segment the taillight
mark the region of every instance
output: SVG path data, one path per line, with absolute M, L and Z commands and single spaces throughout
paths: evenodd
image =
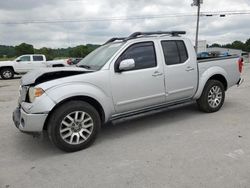
M 71 59 L 68 59 L 67 62 L 68 65 L 71 65 Z
M 241 57 L 238 61 L 238 68 L 240 73 L 242 73 L 244 63 L 244 59 L 242 58 Z

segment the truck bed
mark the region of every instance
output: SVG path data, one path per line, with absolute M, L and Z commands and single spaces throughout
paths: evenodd
M 205 75 L 207 71 L 213 71 L 218 68 L 219 68 L 221 74 L 225 76 L 225 77 L 228 82 L 228 88 L 234 85 L 239 81 L 240 73 L 238 69 L 238 64 L 239 56 L 235 56 L 237 55 L 233 56 L 219 57 L 206 58 L 198 59 L 199 76 L 200 78 L 200 80 L 205 72 Z

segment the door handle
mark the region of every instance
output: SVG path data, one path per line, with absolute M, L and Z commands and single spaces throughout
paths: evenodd
M 164 74 L 158 71 L 155 71 L 152 76 L 155 77 L 163 75 Z
M 186 69 L 186 71 L 189 71 L 187 72 L 195 70 L 193 67 L 188 66 Z

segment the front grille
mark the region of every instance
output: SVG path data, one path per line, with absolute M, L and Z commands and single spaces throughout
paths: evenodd
M 27 86 L 22 86 L 20 90 L 20 102 L 25 102 L 26 100 L 29 87 Z

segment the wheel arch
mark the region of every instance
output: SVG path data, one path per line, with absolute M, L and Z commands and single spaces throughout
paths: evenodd
M 48 126 L 49 120 L 54 111 L 59 108 L 59 107 L 67 102 L 75 100 L 82 101 L 83 101 L 90 104 L 91 105 L 95 108 L 100 116 L 102 124 L 103 123 L 105 122 L 105 113 L 103 108 L 101 104 L 95 99 L 91 97 L 87 96 L 73 96 L 75 97 L 70 97 L 63 100 L 56 104 L 52 110 L 49 113 L 47 117 L 44 125 L 43 130 L 47 130 Z
M 13 70 L 13 72 L 15 72 L 14 68 L 11 66 L 2 66 L 1 68 L 0 66 L 0 71 L 6 68 L 9 68 Z
M 228 84 L 226 78 L 221 74 L 216 74 L 212 76 L 206 81 L 208 82 L 210 80 L 215 80 L 219 81 L 223 84 L 225 91 L 227 90 L 228 86 Z
M 213 67 L 211 68 L 207 70 L 203 73 L 202 74 L 199 79 L 199 86 L 197 91 L 194 97 L 194 99 L 198 99 L 201 95 L 206 85 L 209 80 L 216 80 L 221 81 L 225 89 L 225 92 L 228 88 L 227 74 L 225 70 L 220 67 Z

